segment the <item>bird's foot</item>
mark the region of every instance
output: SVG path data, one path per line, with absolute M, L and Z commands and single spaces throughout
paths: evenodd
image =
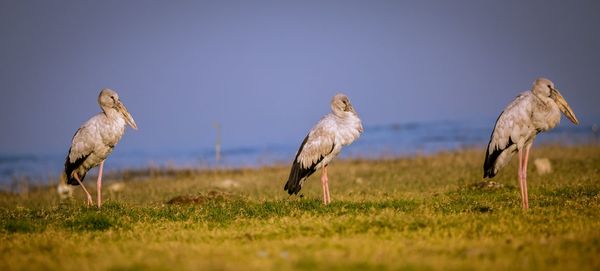
M 92 198 L 89 194 L 87 197 L 87 205 L 90 207 L 94 205 Z

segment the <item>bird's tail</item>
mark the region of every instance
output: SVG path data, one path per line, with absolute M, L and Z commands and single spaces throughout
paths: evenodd
M 71 176 L 67 178 L 67 184 L 76 186 L 80 185 L 78 181 L 72 176 Z M 81 181 L 83 182 L 84 177 L 85 179 L 85 174 L 83 174 L 80 178 Z
M 76 186 L 79 185 L 80 185 L 78 181 L 75 178 L 71 170 L 69 173 L 67 170 L 65 170 L 64 175 L 67 181 L 67 184 Z M 86 173 L 84 173 L 80 176 L 79 177 L 82 183 L 86 175 Z
M 289 195 L 296 194 L 301 190 L 301 185 L 299 180 L 291 179 L 289 179 L 286 183 L 283 189 L 287 191 Z
M 67 181 L 67 184 L 72 185 L 79 185 L 79 183 L 76 178 L 75 180 L 74 173 L 74 171 L 83 164 L 83 162 L 87 156 L 81 158 L 72 163 L 69 158 L 68 154 L 65 161 L 65 165 L 64 175 Z M 78 175 L 80 181 L 83 182 L 84 178 L 85 178 L 86 172 L 82 172 L 84 173 Z M 78 173 L 76 172 L 75 172 L 76 175 Z M 70 154 L 70 149 L 69 152 Z
M 488 145 L 486 151 L 486 155 L 484 163 L 484 178 L 493 178 L 497 174 L 498 170 L 506 165 L 510 159 L 513 153 L 517 150 L 516 145 L 513 141 L 509 138 L 508 142 L 504 148 L 495 148 L 490 154 L 490 147 L 491 141 Z
M 288 193 L 289 195 L 296 194 L 300 191 L 302 187 L 301 182 L 301 178 L 295 174 L 293 174 L 293 169 L 288 179 L 288 180 L 285 185 L 284 188 Z
M 288 193 L 289 195 L 296 194 L 301 190 L 303 182 L 307 178 L 313 173 L 315 172 L 315 167 L 313 166 L 307 169 L 302 168 L 302 166 L 296 161 L 294 161 L 290 174 L 284 188 Z
M 496 154 L 496 152 L 493 152 L 491 156 L 489 152 L 489 147 L 487 148 L 484 164 L 483 170 L 484 168 L 484 178 L 493 178 L 496 174 L 494 165 L 497 158 L 499 154 Z

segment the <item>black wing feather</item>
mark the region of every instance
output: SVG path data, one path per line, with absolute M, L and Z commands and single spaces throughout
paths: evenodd
M 495 148 L 491 154 L 489 152 L 489 145 L 487 150 L 486 151 L 486 156 L 484 164 L 484 178 L 489 177 L 489 178 L 493 178 L 496 174 L 494 171 L 495 164 L 497 159 L 504 151 L 510 147 L 515 144 L 512 140 L 513 139 L 509 138 L 508 144 L 502 149 Z
M 69 155 L 71 151 L 71 149 L 70 148 L 66 158 L 65 165 L 65 172 L 67 180 L 67 184 L 74 185 L 79 185 L 79 183 L 72 175 L 73 171 L 74 171 L 82 165 L 85 160 L 89 157 L 89 154 L 81 157 L 72 163 L 70 162 Z M 78 176 L 82 183 L 84 179 L 87 172 L 83 172 L 82 176 Z
M 303 168 L 301 163 L 297 161 L 298 157 L 302 151 L 310 135 L 307 135 L 303 141 L 294 159 L 288 180 L 285 185 L 284 188 L 290 195 L 294 194 L 298 194 L 301 189 L 301 180 L 307 178 L 311 175 L 316 171 L 316 166 L 323 160 L 326 155 L 320 156 L 318 160 L 313 163 L 307 168 Z M 329 153 L 334 150 L 335 144 L 334 144 L 331 149 Z
M 498 121 L 504 112 L 502 112 L 497 119 L 494 128 L 490 137 L 490 140 L 486 149 L 486 155 L 484 163 L 484 178 L 488 177 L 493 178 L 496 174 L 494 171 L 495 164 L 497 159 L 500 155 L 504 151 L 510 147 L 515 144 L 510 136 L 507 145 L 503 148 L 495 148 L 490 155 L 489 151 L 489 147 L 492 142 L 492 140 L 496 127 Z

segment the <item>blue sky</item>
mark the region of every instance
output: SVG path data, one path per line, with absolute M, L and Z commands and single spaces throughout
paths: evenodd
M 600 4 L 596 1 L 22 1 L 2 0 L 0 5 L 0 78 L 2 97 L 0 101 L 0 153 L 66 152 L 73 133 L 88 118 L 99 111 L 97 96 L 101 88 L 108 87 L 117 90 L 139 126 L 139 131 L 129 130 L 119 148 L 131 150 L 193 149 L 211 146 L 214 141 L 213 122 L 221 122 L 225 146 L 242 146 L 299 143 L 311 126 L 329 110 L 329 101 L 336 92 L 347 93 L 367 127 L 382 124 L 441 120 L 489 120 L 493 121 L 507 103 L 519 92 L 528 89 L 536 77 L 544 76 L 553 80 L 584 125 L 599 122 L 600 30 Z

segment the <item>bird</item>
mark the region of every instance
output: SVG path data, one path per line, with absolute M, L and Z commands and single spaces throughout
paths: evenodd
M 98 103 L 102 111 L 89 119 L 77 130 L 73 137 L 64 165 L 64 173 L 67 179 L 67 184 L 72 185 L 80 185 L 86 194 L 88 206 L 92 206 L 93 202 L 90 194 L 82 183 L 87 172 L 91 169 L 99 165 L 99 169 L 97 183 L 97 207 L 101 208 L 101 190 L 103 167 L 104 162 L 111 153 L 123 135 L 127 125 L 137 130 L 137 126 L 134 119 L 120 99 L 118 94 L 113 90 L 105 88 L 100 91 L 98 98 Z
M 514 154 L 518 152 L 519 166 L 518 173 L 523 209 L 527 210 L 529 206 L 527 187 L 527 165 L 530 149 L 534 140 L 539 133 L 547 131 L 557 126 L 560 122 L 561 112 L 576 126 L 579 122 L 570 106 L 555 86 L 553 82 L 545 78 L 539 78 L 534 81 L 531 90 L 520 93 L 503 111 L 497 119 L 486 150 L 484 165 L 484 178 L 493 178 L 510 160 Z
M 284 188 L 289 195 L 298 194 L 307 178 L 320 169 L 322 169 L 322 175 L 321 179 L 323 191 L 323 201 L 326 206 L 331 202 L 329 190 L 327 171 L 327 166 L 341 151 L 342 147 L 350 144 L 358 138 L 363 131 L 362 123 L 357 113 L 351 103 L 348 97 L 344 94 L 338 93 L 333 98 L 331 102 L 331 112 L 323 117 L 318 122 L 310 131 L 301 144 L 292 163 L 290 174 Z

